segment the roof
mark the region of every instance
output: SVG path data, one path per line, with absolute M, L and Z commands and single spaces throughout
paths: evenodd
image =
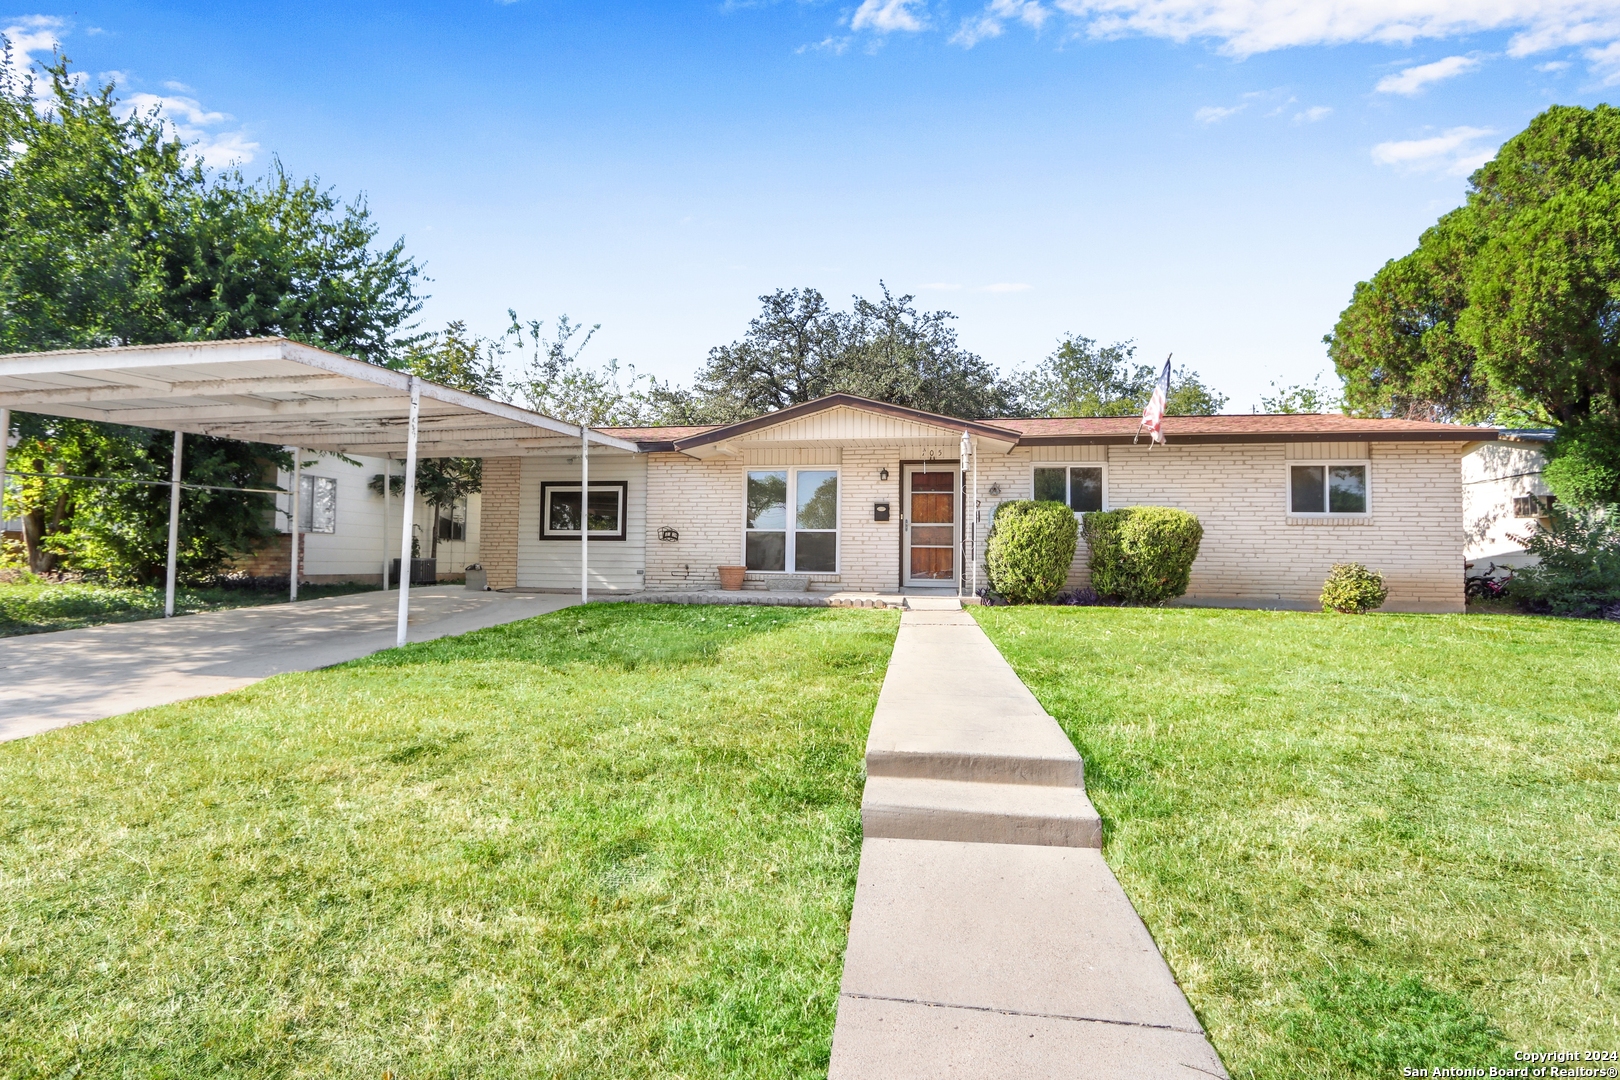
M 1170 442 L 1195 443 L 1306 441 L 1487 441 L 1497 438 L 1497 429 L 1400 419 L 1351 417 L 1338 414 L 1234 414 L 1209 416 L 1165 416 L 1162 432 Z M 1038 418 L 1002 418 L 985 422 L 1019 433 L 1019 445 L 1129 442 L 1135 437 L 1141 422 L 1137 416 L 1116 417 Z
M 605 432 L 636 443 L 644 451 L 688 451 L 732 439 L 819 412 L 837 408 L 853 408 L 913 420 L 1011 445 L 1023 446 L 1128 443 L 1135 439 L 1141 422 L 1137 416 L 1109 417 L 1007 418 L 968 421 L 839 393 L 731 425 L 603 428 Z M 1162 432 L 1173 443 L 1340 441 L 1439 441 L 1476 442 L 1511 436 L 1494 428 L 1397 419 L 1348 417 L 1340 414 L 1236 414 L 1211 416 L 1166 416 Z
M 477 456 L 495 452 L 578 445 L 582 433 L 577 425 L 279 337 L 0 355 L 0 408 L 321 450 L 377 455 L 406 453 L 411 385 L 419 388 L 418 452 L 423 456 Z M 591 441 L 626 451 L 636 451 L 635 442 L 592 431 Z

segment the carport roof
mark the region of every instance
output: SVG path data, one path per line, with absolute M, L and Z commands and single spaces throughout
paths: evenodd
M 321 450 L 370 455 L 405 455 L 412 376 L 281 338 L 251 339 L 0 355 L 0 408 Z M 422 457 L 518 455 L 531 450 L 579 445 L 580 427 L 525 409 L 418 379 L 420 394 L 418 453 Z M 591 442 L 635 453 L 637 443 L 592 429 Z

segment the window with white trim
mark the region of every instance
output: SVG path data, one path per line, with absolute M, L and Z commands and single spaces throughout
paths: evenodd
M 1289 513 L 1296 515 L 1366 515 L 1369 511 L 1369 468 L 1366 462 L 1344 463 L 1317 462 L 1308 464 L 1295 464 L 1289 466 Z
M 839 474 L 837 469 L 808 467 L 753 470 L 747 471 L 744 552 L 745 565 L 748 570 L 767 572 L 834 573 L 837 569 L 839 505 Z
M 305 474 L 300 476 L 299 531 L 303 533 L 335 533 L 337 481 L 333 478 Z
M 572 482 L 543 482 L 541 505 L 541 540 L 580 540 L 581 484 Z M 625 540 L 626 533 L 627 481 L 590 483 L 588 511 L 590 540 Z
M 1100 464 L 1066 466 L 1035 466 L 1033 487 L 1035 500 L 1062 502 L 1077 513 L 1099 511 L 1104 508 L 1104 467 Z

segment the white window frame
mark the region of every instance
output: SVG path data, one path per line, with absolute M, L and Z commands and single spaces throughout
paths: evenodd
M 1287 516 L 1312 519 L 1365 519 L 1371 517 L 1374 507 L 1374 474 L 1368 458 L 1340 459 L 1292 459 L 1287 461 L 1284 470 L 1284 494 Z M 1328 470 L 1337 466 L 1352 466 L 1364 469 L 1366 477 L 1366 510 L 1359 512 L 1336 512 L 1326 509 L 1322 511 L 1295 511 L 1292 502 L 1293 487 L 1292 480 L 1292 470 L 1297 467 L 1320 467 L 1324 469 L 1324 508 L 1330 505 L 1329 475 Z
M 1030 481 L 1030 499 L 1034 498 L 1036 493 L 1035 478 L 1035 470 L 1061 468 L 1065 470 L 1065 505 L 1071 505 L 1071 489 L 1072 478 L 1068 470 L 1075 468 L 1092 468 L 1101 470 L 1102 482 L 1102 499 L 1101 510 L 1107 510 L 1111 507 L 1109 480 L 1107 462 L 1071 461 L 1037 461 L 1032 463 L 1029 475 Z M 1072 511 L 1079 517 L 1085 511 Z
M 554 493 L 579 493 L 581 484 L 576 480 L 571 482 L 563 481 L 543 481 L 541 485 L 540 514 L 540 540 L 580 541 L 580 530 L 554 530 L 550 528 L 549 500 Z M 624 481 L 594 481 L 590 482 L 590 494 L 597 495 L 611 490 L 618 496 L 619 529 L 614 532 L 591 530 L 590 542 L 615 542 L 626 541 L 628 537 L 628 483 Z M 588 500 L 582 500 L 582 515 L 588 519 Z
M 299 520 L 298 525 L 300 533 L 324 534 L 335 534 L 337 522 L 337 506 L 338 486 L 336 478 L 307 473 L 302 473 L 300 479 L 299 506 Z M 314 495 L 317 483 L 329 485 L 332 495 L 332 509 L 331 518 L 326 527 L 317 527 L 315 521 L 315 500 Z M 309 493 L 307 508 L 304 494 L 306 489 Z
M 844 493 L 841 466 L 835 465 L 761 465 L 745 466 L 742 472 L 741 499 L 744 516 L 738 565 L 747 566 L 747 537 L 749 532 L 774 532 L 778 530 L 751 530 L 747 524 L 747 487 L 749 472 L 788 472 L 788 483 L 785 508 L 786 548 L 784 558 L 784 569 L 780 571 L 748 570 L 749 574 L 772 574 L 795 575 L 818 574 L 840 574 L 842 567 L 842 501 Z M 798 474 L 804 472 L 833 472 L 837 481 L 837 499 L 834 522 L 834 542 L 835 564 L 833 570 L 800 571 L 792 568 L 796 565 L 796 534 L 795 519 L 797 508 Z M 819 532 L 828 530 L 804 530 Z

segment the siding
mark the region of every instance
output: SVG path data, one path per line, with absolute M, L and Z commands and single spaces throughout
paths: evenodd
M 1545 457 L 1542 447 L 1536 444 L 1504 441 L 1483 444 L 1463 458 L 1464 522 L 1466 541 L 1464 555 L 1468 560 L 1518 566 L 1536 561 L 1524 551 L 1524 538 L 1538 527 L 1534 519 L 1514 517 L 1512 500 L 1517 496 L 1550 494 L 1550 490 L 1542 479 Z
M 518 502 L 516 583 L 519 587 L 568 591 L 580 587 L 580 544 L 576 541 L 540 540 L 541 484 L 546 481 L 579 483 L 580 463 L 551 457 L 521 458 L 521 488 Z M 611 591 L 639 591 L 642 587 L 646 553 L 648 464 L 645 456 L 594 450 L 590 462 L 591 482 L 627 481 L 626 539 L 622 541 L 592 540 L 589 545 L 590 588 Z

